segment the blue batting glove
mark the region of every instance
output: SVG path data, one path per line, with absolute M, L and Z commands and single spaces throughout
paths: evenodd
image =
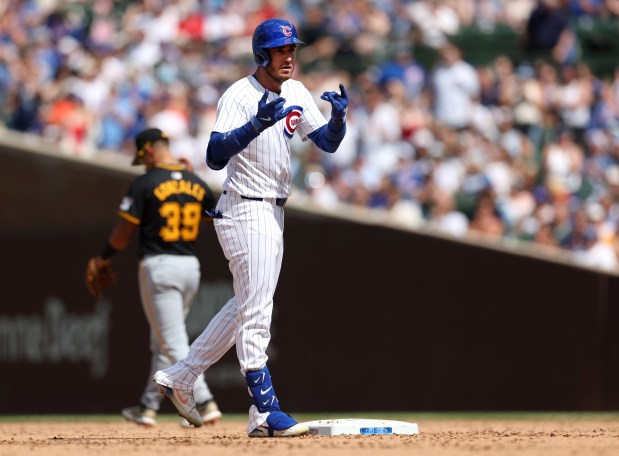
M 266 102 L 269 91 L 265 90 L 264 94 L 258 104 L 257 114 L 251 118 L 251 124 L 257 132 L 261 132 L 270 127 L 288 115 L 293 110 L 292 106 L 284 110 L 283 108 L 286 101 L 284 97 L 279 97 L 268 103 Z
M 320 98 L 331 103 L 332 107 L 331 117 L 334 122 L 339 123 L 343 123 L 345 119 L 349 100 L 348 101 L 348 97 L 347 92 L 343 84 L 340 83 L 339 86 L 341 94 L 333 91 L 328 92 L 324 92 Z

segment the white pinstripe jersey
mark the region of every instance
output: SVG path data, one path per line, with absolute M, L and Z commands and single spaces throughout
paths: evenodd
M 227 177 L 223 187 L 244 196 L 270 198 L 290 196 L 291 177 L 290 160 L 290 142 L 296 130 L 305 142 L 309 134 L 327 123 L 310 93 L 301 82 L 291 79 L 283 82 L 280 95 L 269 91 L 267 103 L 280 96 L 286 99 L 284 109 L 293 106 L 297 108 L 286 117 L 264 131 L 242 151 L 231 158 L 227 166 Z M 248 122 L 257 112 L 258 104 L 265 90 L 252 75 L 236 82 L 226 90 L 218 102 L 216 119 L 213 131 L 223 133 L 239 128 Z

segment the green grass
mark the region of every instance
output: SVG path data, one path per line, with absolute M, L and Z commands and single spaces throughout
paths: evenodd
M 574 421 L 579 420 L 619 420 L 619 412 L 533 412 L 519 411 L 517 412 L 371 412 L 293 413 L 294 418 L 300 421 L 308 421 L 324 419 L 351 418 L 386 419 L 418 422 L 433 420 L 566 420 Z M 52 421 L 63 422 L 121 422 L 125 420 L 119 414 L 101 415 L 0 415 L 0 423 L 13 422 L 48 422 Z M 244 421 L 248 418 L 246 414 L 239 414 L 225 413 L 223 419 L 227 421 Z M 163 413 L 158 416 L 159 421 L 178 420 L 178 416 L 171 413 Z

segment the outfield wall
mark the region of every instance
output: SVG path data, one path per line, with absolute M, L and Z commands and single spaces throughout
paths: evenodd
M 517 254 L 507 248 L 472 242 L 463 242 L 386 226 L 374 217 L 359 222 L 348 216 L 333 217 L 304 209 L 293 201 L 286 209 L 286 251 L 275 303 L 272 341 L 269 351 L 271 370 L 282 406 L 291 411 L 598 410 L 619 410 L 619 277 L 578 267 L 557 258 L 551 259 L 535 250 Z M 0 324 L 0 413 L 114 413 L 138 400 L 148 370 L 148 328 L 138 299 L 136 242 L 113 260 L 121 283 L 110 288 L 104 299 L 96 304 L 85 290 L 83 272 L 88 257 L 99 251 L 116 220 L 116 208 L 137 170 L 109 162 L 83 160 L 63 156 L 31 138 L 10 139 L 2 132 L 0 177 L 2 258 Z M 204 225 L 199 242 L 203 273 L 201 288 L 187 325 L 193 338 L 232 294 L 231 276 L 211 225 Z M 250 405 L 233 349 L 206 376 L 224 412 L 244 412 Z M 173 410 L 166 401 L 164 410 Z

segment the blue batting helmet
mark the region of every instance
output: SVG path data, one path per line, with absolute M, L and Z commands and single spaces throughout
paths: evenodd
M 266 49 L 278 47 L 290 44 L 306 44 L 299 40 L 295 26 L 287 20 L 275 18 L 266 20 L 257 26 L 254 32 L 252 40 L 252 47 L 255 62 L 260 66 L 265 67 L 270 63 L 270 58 Z

